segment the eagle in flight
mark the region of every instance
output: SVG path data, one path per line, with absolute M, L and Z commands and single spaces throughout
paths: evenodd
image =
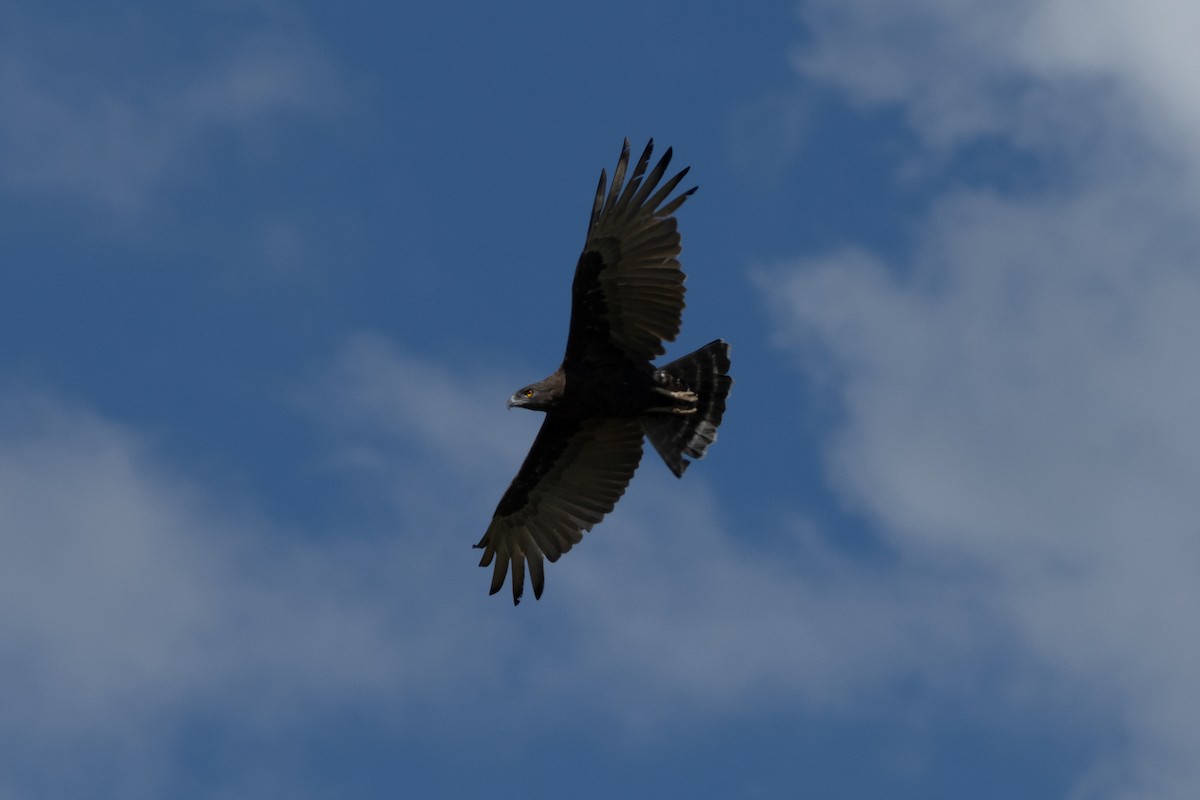
M 563 363 L 551 376 L 518 390 L 507 405 L 545 412 L 545 420 L 523 464 L 500 501 L 485 535 L 476 547 L 484 550 L 480 566 L 494 565 L 490 594 L 500 591 L 510 570 L 514 605 L 521 600 L 527 570 L 537 599 L 544 589 L 544 558 L 554 562 L 615 507 L 639 464 L 645 435 L 677 478 L 714 442 L 731 387 L 729 345 L 720 339 L 659 368 L 650 363 L 680 331 L 685 276 L 679 264 L 680 238 L 673 214 L 697 188 L 669 197 L 689 170 L 685 168 L 659 186 L 673 154 L 670 148 L 647 175 L 654 141 L 649 142 L 626 182 L 630 150 L 626 139 L 608 192 L 602 170 L 584 246 L 575 270 L 568 337 Z

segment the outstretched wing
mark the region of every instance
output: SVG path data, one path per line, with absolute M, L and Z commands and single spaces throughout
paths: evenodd
M 479 566 L 486 567 L 496 560 L 490 594 L 500 590 L 511 567 L 514 604 L 520 602 L 527 565 L 535 596 L 540 598 L 544 584 L 543 556 L 553 562 L 582 539 L 582 535 L 611 511 L 632 477 L 642 455 L 643 432 L 637 419 L 594 418 L 585 420 L 567 419 L 549 412 L 524 462 L 501 501 L 485 534 L 476 547 L 485 549 Z
M 572 312 L 564 366 L 619 358 L 647 362 L 665 352 L 663 341 L 673 341 L 679 332 L 684 301 L 684 274 L 679 266 L 680 238 L 673 214 L 696 187 L 667 200 L 687 172 L 687 167 L 658 187 L 673 154 L 669 148 L 648 176 L 646 171 L 654 143 L 651 139 L 625 184 L 630 151 L 626 140 L 610 187 L 606 193 L 606 175 L 602 172 L 589 224 L 587 239 L 574 276 Z

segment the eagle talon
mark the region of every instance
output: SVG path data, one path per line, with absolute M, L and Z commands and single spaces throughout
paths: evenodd
M 688 390 L 673 391 L 664 387 L 655 387 L 655 391 L 675 400 L 695 405 L 698 401 L 698 396 L 695 392 Z

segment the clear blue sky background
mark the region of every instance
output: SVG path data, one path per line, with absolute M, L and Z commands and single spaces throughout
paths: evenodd
M 3 798 L 532 797 L 1189 799 L 1200 796 L 1200 376 L 1200 109 L 1194 98 L 1200 11 L 1188 0 L 1137 3 L 825 0 L 747 4 L 693 3 L 39 3 L 17 0 L 0 6 L 0 790 Z M 689 302 L 675 356 L 720 336 L 733 343 L 735 387 L 718 445 L 679 482 L 650 457 L 615 513 L 548 572 L 545 598 L 519 606 L 488 594 L 472 550 L 541 420 L 503 407 L 512 390 L 556 367 L 563 348 L 571 277 L 599 169 L 613 167 L 623 138 L 672 147 L 701 190 L 680 211 Z

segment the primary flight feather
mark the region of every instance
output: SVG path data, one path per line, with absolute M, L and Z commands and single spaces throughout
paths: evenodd
M 537 599 L 544 588 L 544 558 L 554 562 L 615 507 L 639 464 L 645 435 L 678 478 L 693 459 L 701 458 L 715 439 L 731 386 L 729 345 L 720 339 L 660 368 L 651 363 L 679 333 L 684 302 L 684 274 L 679 265 L 680 241 L 674 213 L 697 188 L 671 195 L 689 170 L 685 168 L 660 185 L 673 153 L 670 148 L 647 175 L 653 144 L 651 139 L 628 177 L 630 149 L 626 139 L 610 187 L 602 170 L 591 214 L 585 246 L 576 267 L 572 291 L 572 309 L 564 361 L 553 374 L 514 393 L 507 405 L 546 412 L 545 420 L 525 460 L 499 504 L 478 547 L 484 550 L 480 566 L 494 565 L 490 593 L 498 592 L 510 571 L 514 604 L 521 600 L 527 571 Z

